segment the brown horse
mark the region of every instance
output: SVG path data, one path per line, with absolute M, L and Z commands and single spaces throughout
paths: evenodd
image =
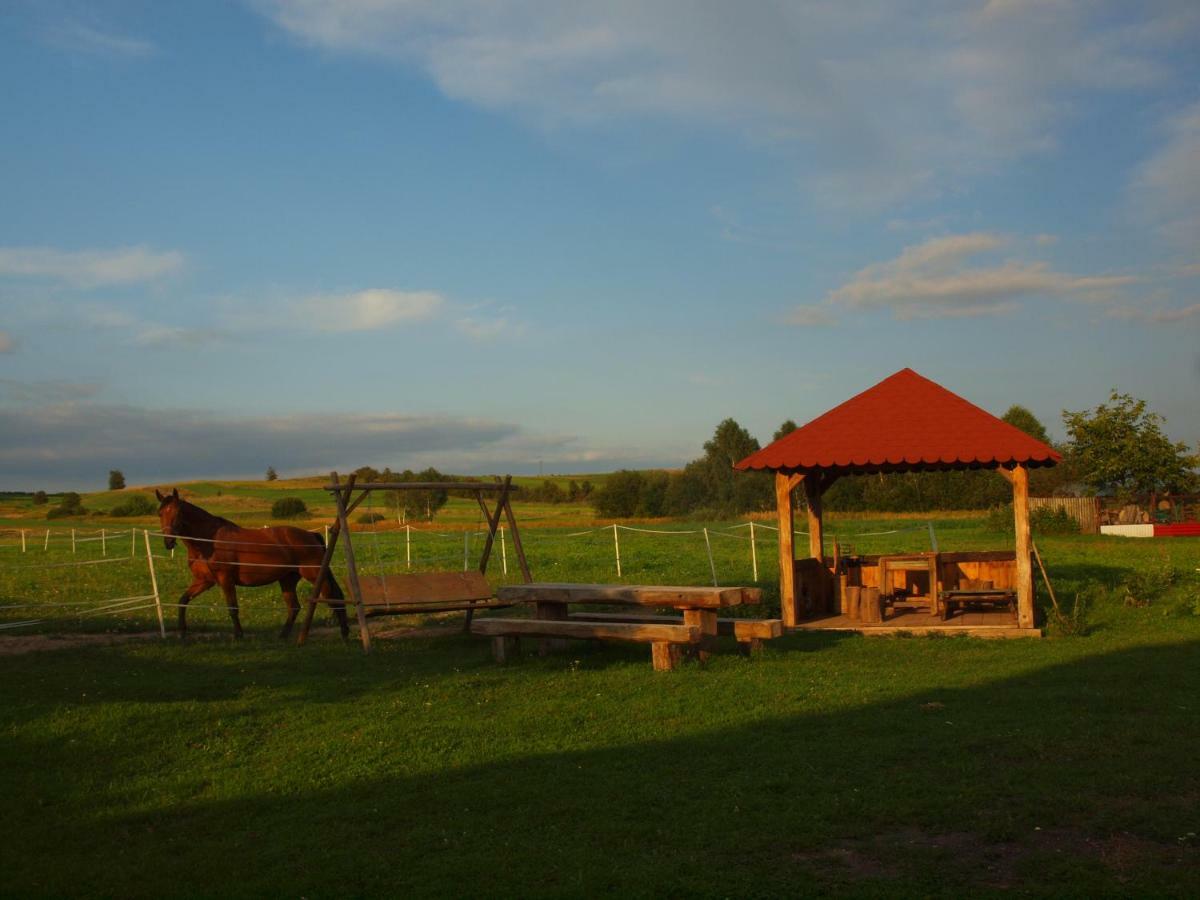
M 155 491 L 160 504 L 158 512 L 165 546 L 173 549 L 177 538 L 183 541 L 187 549 L 192 581 L 179 600 L 179 633 L 186 637 L 186 610 L 190 600 L 217 584 L 222 590 L 234 628 L 235 637 L 242 637 L 236 592 L 238 586 L 262 586 L 278 582 L 289 614 L 279 637 L 288 638 L 299 610 L 296 588 L 301 578 L 315 583 L 325 551 L 325 543 L 320 535 L 296 527 L 284 526 L 245 529 L 228 520 L 211 514 L 179 497 L 175 488 L 169 495 Z M 328 602 L 337 617 L 343 638 L 349 631 L 343 593 L 330 571 L 321 587 L 319 596 Z

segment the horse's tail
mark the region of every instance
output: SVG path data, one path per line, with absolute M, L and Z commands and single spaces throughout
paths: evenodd
M 331 570 L 327 576 L 325 583 L 326 590 L 328 595 L 326 599 L 337 600 L 344 600 L 345 596 Z

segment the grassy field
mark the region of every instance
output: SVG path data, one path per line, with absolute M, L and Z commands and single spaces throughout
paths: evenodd
M 645 647 L 572 645 L 568 652 L 497 668 L 485 642 L 448 632 L 380 641 L 370 657 L 326 631 L 300 649 L 272 637 L 283 616 L 276 590 L 243 591 L 247 639 L 233 643 L 222 610 L 192 616 L 203 637 L 182 647 L 175 639 L 0 656 L 4 872 L 0 893 L 9 896 L 255 896 L 620 894 L 938 896 L 1022 893 L 1044 896 L 1197 895 L 1200 891 L 1200 775 L 1194 757 L 1200 734 L 1200 541 L 1044 536 L 1037 539 L 1061 597 L 1091 602 L 1084 633 L 1023 642 L 792 634 L 751 660 L 726 653 L 668 674 L 652 672 Z M 535 578 L 614 581 L 611 531 L 547 527 L 526 529 Z M 702 536 L 621 532 L 624 580 L 704 583 L 711 578 Z M 62 544 L 50 550 L 1 551 L 0 596 L 11 599 L 56 571 L 62 596 L 109 593 L 145 573 L 146 559 L 61 570 L 16 569 L 22 558 L 64 556 Z M 831 529 L 862 551 L 927 548 L 929 531 L 913 520 L 847 519 Z M 749 543 L 727 523 L 664 523 L 672 530 L 723 529 L 710 539 L 722 583 L 750 582 Z M 977 517 L 933 520 L 943 550 L 1005 546 Z M 55 614 L 38 629 L 100 631 L 145 628 L 152 618 Z M 441 521 L 419 546 L 433 564 L 434 547 L 461 566 L 462 534 Z M 360 554 L 396 567 L 404 533 L 358 536 Z M 760 534 L 761 582 L 773 598 L 773 533 Z M 156 559 L 166 595 L 182 585 L 183 560 Z

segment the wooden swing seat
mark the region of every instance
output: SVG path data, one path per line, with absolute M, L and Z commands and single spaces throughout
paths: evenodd
M 484 575 L 477 570 L 456 572 L 440 572 L 359 576 L 359 585 L 365 613 L 369 616 L 398 615 L 428 612 L 505 608 L 512 606 L 511 602 L 497 600 Z

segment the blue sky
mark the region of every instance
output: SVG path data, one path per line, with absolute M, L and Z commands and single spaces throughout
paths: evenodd
M 802 422 L 907 365 L 997 414 L 1020 402 L 1061 436 L 1060 411 L 1097 406 L 1114 386 L 1148 400 L 1178 441 L 1200 439 L 1200 4 L 1048 1 L 780 3 L 324 0 L 155 3 L 9 0 L 0 12 L 0 489 L 99 486 L 115 466 L 134 483 L 352 468 L 362 463 L 466 472 L 582 472 L 685 462 L 728 415 L 765 441 L 785 417 Z

